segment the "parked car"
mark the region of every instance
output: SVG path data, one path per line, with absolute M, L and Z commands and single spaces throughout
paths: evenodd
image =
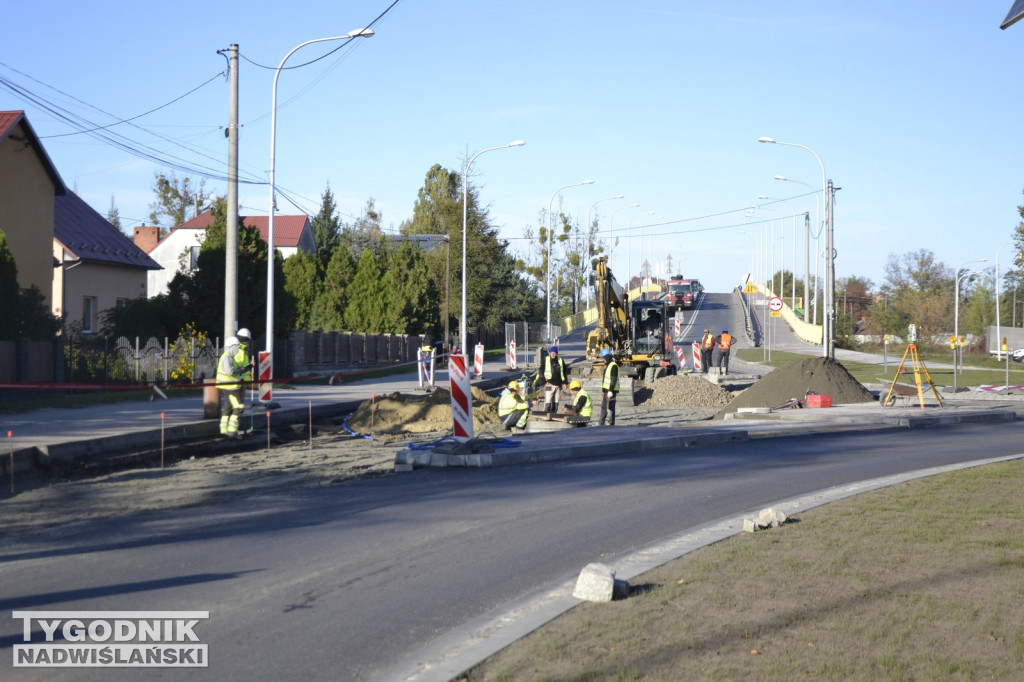
M 1011 359 L 1016 362 L 1024 362 L 1024 348 L 1015 350 L 1011 352 Z

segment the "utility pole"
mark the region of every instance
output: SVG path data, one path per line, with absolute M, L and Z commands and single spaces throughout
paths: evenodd
M 824 300 L 825 310 L 824 331 L 826 335 L 826 348 L 825 357 L 835 359 L 835 335 L 836 313 L 835 278 L 834 211 L 835 189 L 831 179 L 827 182 L 826 227 L 825 302 Z
M 230 53 L 229 61 L 230 83 L 229 123 L 227 133 L 229 142 L 228 159 L 228 179 L 226 216 L 224 323 L 224 341 L 238 330 L 237 307 L 238 213 L 238 137 L 239 103 L 238 44 L 232 44 L 229 49 Z M 272 248 L 269 257 L 273 258 Z

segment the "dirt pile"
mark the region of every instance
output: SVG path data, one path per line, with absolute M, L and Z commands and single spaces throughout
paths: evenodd
M 448 431 L 452 429 L 451 395 L 448 389 L 438 388 L 430 394 L 405 394 L 396 392 L 364 401 L 348 420 L 347 425 L 350 430 L 360 434 L 374 436 L 401 435 Z M 472 386 L 474 429 L 500 423 L 497 414 L 497 399 Z
M 678 374 L 658 379 L 651 388 L 646 387 L 637 389 L 634 396 L 636 405 L 654 408 L 659 407 L 714 407 L 727 405 L 732 400 L 732 395 L 721 387 L 698 376 L 686 374 Z
M 729 412 L 734 412 L 741 407 L 772 407 L 780 405 L 794 398 L 803 402 L 808 392 L 831 396 L 832 404 L 845 404 L 871 402 L 875 400 L 873 394 L 854 378 L 835 359 L 818 357 L 803 360 L 772 371 L 735 397 L 728 406 L 716 413 L 715 418 L 720 419 Z

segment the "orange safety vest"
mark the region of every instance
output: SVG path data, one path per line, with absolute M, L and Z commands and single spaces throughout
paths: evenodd
M 720 335 L 720 340 L 719 347 L 728 350 L 731 346 L 732 337 L 729 333 L 724 333 Z

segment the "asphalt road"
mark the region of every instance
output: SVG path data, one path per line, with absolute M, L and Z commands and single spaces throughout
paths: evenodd
M 421 470 L 404 476 L 353 482 L 125 521 L 72 524 L 57 533 L 6 544 L 0 554 L 0 613 L 22 610 L 210 610 L 211 618 L 196 629 L 209 648 L 210 668 L 196 670 L 12 669 L 12 646 L 21 640 L 20 622 L 0 617 L 0 670 L 12 680 L 186 679 L 247 680 L 361 680 L 389 668 L 410 651 L 493 608 L 552 583 L 572 578 L 588 562 L 605 560 L 725 516 L 759 509 L 784 499 L 868 478 L 1020 452 L 1019 425 L 1006 424 L 769 439 L 728 446 L 494 469 Z

